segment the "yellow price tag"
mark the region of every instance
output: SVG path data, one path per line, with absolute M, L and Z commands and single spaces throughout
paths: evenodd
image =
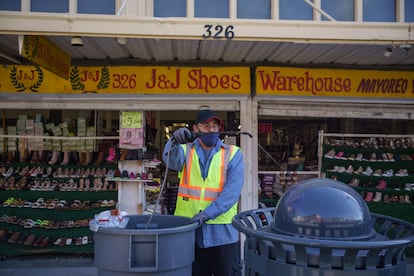
M 122 112 L 121 117 L 122 117 L 121 128 L 141 128 L 142 126 L 142 112 Z

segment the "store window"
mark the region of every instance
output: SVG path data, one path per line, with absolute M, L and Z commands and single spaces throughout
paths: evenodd
M 229 16 L 229 3 L 228 1 L 218 0 L 195 0 L 195 17 L 216 18 L 228 18 Z
M 240 18 L 261 19 L 270 19 L 271 17 L 271 4 L 269 0 L 258 0 L 254 1 L 246 0 L 238 0 L 237 5 L 237 17 Z
M 185 17 L 186 15 L 186 0 L 155 0 L 154 3 L 154 16 L 157 17 Z
M 363 0 L 363 21 L 376 22 L 396 22 L 396 0 Z
M 313 18 L 313 12 L 312 7 L 302 0 L 280 0 L 279 2 L 280 16 L 279 14 L 280 19 L 293 20 L 312 20 Z
M 85 14 L 107 14 L 114 15 L 115 13 L 115 1 L 113 0 L 78 0 L 78 13 Z
M 0 3 L 0 10 L 18 11 L 22 10 L 21 9 L 21 1 L 15 1 L 1 0 Z
M 321 2 L 321 6 L 322 10 L 326 12 L 336 20 L 339 21 L 354 21 L 354 0 L 324 0 Z M 323 16 L 321 17 L 323 21 L 328 21 L 328 19 L 330 20 Z
M 405 0 L 405 22 L 414 22 L 414 1 L 410 0 Z
M 397 135 L 412 135 L 414 131 L 414 126 L 411 120 L 391 120 L 362 118 L 358 119 L 344 118 L 318 118 L 296 117 L 259 116 L 258 133 L 258 144 L 259 196 L 260 202 L 268 206 L 275 205 L 280 196 L 293 185 L 305 179 L 319 177 L 322 169 L 318 153 L 319 149 L 330 149 L 339 143 L 343 145 L 357 145 L 362 141 L 368 141 L 374 139 L 369 135 L 374 135 L 379 147 L 375 163 L 359 163 L 353 164 L 349 161 L 344 161 L 348 166 L 352 164 L 356 171 L 362 165 L 366 167 L 370 164 L 373 168 L 380 166 L 384 170 L 393 166 L 396 174 L 401 168 L 397 164 L 384 162 L 383 158 L 384 150 L 380 147 L 395 145 L 395 158 L 406 151 L 410 152 L 410 145 L 414 145 L 414 138 L 400 139 Z M 341 176 L 338 180 L 351 183 L 356 176 L 345 172 L 342 174 L 337 172 L 330 175 Z M 326 134 L 333 134 L 320 139 L 320 131 Z M 414 160 L 413 156 L 409 157 L 404 154 L 404 158 Z M 361 152 L 367 153 L 370 149 L 362 149 Z M 403 187 L 403 179 L 397 179 Z M 396 138 L 386 138 L 390 135 Z M 376 160 L 383 161 L 377 164 Z M 367 159 L 372 158 L 366 154 Z M 358 149 L 352 150 L 359 153 Z
M 61 1 L 41 0 L 31 0 L 30 3 L 30 10 L 33 12 L 48 12 L 65 13 L 69 11 L 69 1 Z M 19 1 L 14 1 L 17 2 L 21 2 Z

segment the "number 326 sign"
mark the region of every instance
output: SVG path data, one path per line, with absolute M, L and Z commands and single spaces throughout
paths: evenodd
M 234 26 L 232 25 L 225 26 L 221 25 L 217 25 L 208 24 L 204 25 L 205 32 L 201 36 L 206 39 L 209 38 L 220 39 L 222 38 L 231 39 L 235 37 L 234 30 Z

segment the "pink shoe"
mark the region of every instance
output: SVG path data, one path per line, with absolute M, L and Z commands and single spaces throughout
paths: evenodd
M 340 151 L 342 152 L 338 152 L 335 156 L 335 158 L 339 159 L 343 157 L 344 153 L 345 152 Z
M 367 194 L 365 198 L 365 201 L 368 202 L 372 201 L 373 197 L 373 193 L 371 192 L 367 192 Z
M 377 186 L 376 184 L 376 189 L 385 189 L 387 187 L 387 183 L 383 180 L 379 180 Z

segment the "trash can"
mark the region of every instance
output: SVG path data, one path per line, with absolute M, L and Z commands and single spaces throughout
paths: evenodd
M 104 276 L 109 275 L 119 276 L 126 275 L 147 275 L 174 276 L 191 275 L 194 258 L 195 230 L 199 224 L 193 223 L 189 218 L 167 215 L 135 215 L 123 217 L 128 221 L 125 228 L 105 227 L 99 228 L 94 235 L 94 252 L 95 262 L 98 271 L 98 275 Z
M 379 214 L 371 214 L 364 200 L 354 189 L 343 183 L 328 179 L 312 179 L 303 181 L 292 187 L 281 197 L 275 208 L 265 208 L 241 212 L 233 218 L 232 224 L 246 236 L 244 248 L 245 275 L 321 275 L 326 276 L 367 275 L 406 275 L 406 267 L 404 250 L 409 246 L 414 244 L 414 224 Z

